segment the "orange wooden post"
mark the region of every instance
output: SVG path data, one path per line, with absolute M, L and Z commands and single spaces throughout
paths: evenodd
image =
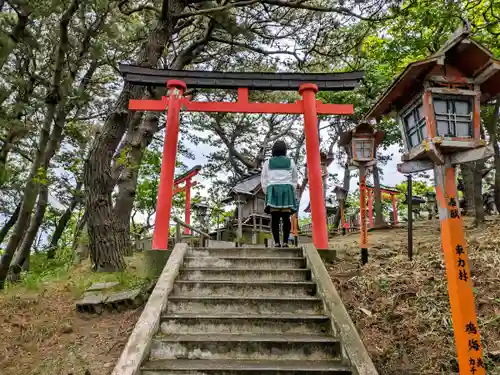
M 361 261 L 364 266 L 368 261 L 368 249 L 367 236 L 366 213 L 366 180 L 365 169 L 364 165 L 359 167 L 360 182 L 359 187 L 360 185 L 360 241 L 361 257 Z
M 369 222 L 369 226 L 373 228 L 373 191 L 371 188 L 366 188 L 368 197 L 368 208 Z
M 317 249 L 328 249 L 328 235 L 326 211 L 323 189 L 318 130 L 318 124 L 315 95 L 318 91 L 318 87 L 313 84 L 304 84 L 300 86 L 299 91 L 303 98 L 303 105 L 305 130 L 307 162 L 308 168 L 309 190 L 312 222 L 313 242 Z
M 392 206 L 393 211 L 393 215 L 394 225 L 397 225 L 398 223 L 398 218 L 397 207 L 396 196 L 393 194 L 391 194 Z M 411 214 L 410 212 L 409 214 Z
M 342 235 L 345 235 L 346 233 L 345 219 L 344 212 L 344 204 L 345 200 L 343 199 L 339 201 L 340 209 L 340 215 L 342 231 Z
M 291 222 L 291 232 L 294 237 L 294 243 L 297 247 L 298 243 L 298 218 L 296 213 L 292 215 Z
M 439 206 L 439 212 L 443 250 L 448 282 L 448 290 L 450 302 L 458 361 L 461 375 L 485 375 L 485 368 L 483 357 L 483 353 L 477 321 L 471 280 L 467 246 L 465 240 L 462 221 L 459 215 L 457 193 L 455 178 L 455 168 L 449 164 L 434 167 L 436 193 Z
M 159 184 L 157 206 L 155 221 L 155 226 L 153 234 L 152 247 L 154 250 L 161 249 L 168 249 L 168 243 L 170 223 L 170 213 L 172 205 L 173 188 L 179 129 L 179 115 L 180 111 L 182 94 L 186 87 L 185 82 L 174 80 L 170 80 L 167 84 L 169 91 L 167 122 Z

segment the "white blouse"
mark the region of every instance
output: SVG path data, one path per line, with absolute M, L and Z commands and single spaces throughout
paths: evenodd
M 261 185 L 264 193 L 266 193 L 267 188 L 269 185 L 282 184 L 288 184 L 292 185 L 295 190 L 298 182 L 298 174 L 296 166 L 293 160 L 291 160 L 291 169 L 275 169 L 273 170 L 269 169 L 269 160 L 266 160 L 263 165 L 262 169 L 261 178 Z

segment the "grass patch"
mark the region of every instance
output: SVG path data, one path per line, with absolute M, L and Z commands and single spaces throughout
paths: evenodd
M 45 253 L 33 254 L 30 259 L 30 271 L 21 273 L 22 279 L 20 283 L 8 283 L 3 295 L 18 294 L 23 294 L 24 292 L 35 291 L 40 292 L 49 286 L 53 286 L 57 284 L 63 284 L 65 289 L 70 290 L 75 297 L 80 296 L 89 287 L 94 283 L 103 282 L 118 282 L 121 284 L 111 289 L 118 290 L 139 288 L 148 284 L 151 280 L 148 276 L 143 260 L 143 253 L 136 253 L 130 257 L 125 258 L 127 266 L 123 272 L 92 272 L 90 262 L 87 260 L 78 265 L 73 265 L 70 259 L 63 253 L 52 260 L 47 259 Z

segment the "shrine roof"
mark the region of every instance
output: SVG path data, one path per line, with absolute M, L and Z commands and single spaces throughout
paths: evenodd
M 412 203 L 418 204 L 422 204 L 428 202 L 425 199 L 419 196 L 414 196 L 413 194 L 412 199 Z M 406 205 L 408 204 L 408 196 L 409 195 L 405 194 L 405 199 L 402 203 Z
M 157 86 L 165 87 L 167 81 L 176 79 L 184 81 L 189 88 L 222 89 L 228 89 L 247 88 L 251 90 L 266 90 L 297 91 L 303 83 L 315 83 L 321 91 L 346 91 L 355 89 L 364 77 L 364 71 L 321 73 L 281 73 L 259 72 L 234 72 L 200 71 L 161 69 L 148 68 L 126 64 L 119 64 L 120 72 L 126 81 L 136 85 Z
M 336 211 L 338 205 L 330 198 L 325 201 L 325 203 L 327 211 Z M 304 210 L 304 212 L 309 213 L 311 212 L 310 201 L 308 205 Z
M 238 194 L 249 195 L 253 196 L 259 192 L 261 188 L 261 170 L 252 170 L 246 175 L 245 175 L 243 180 L 238 183 L 230 190 L 228 194 L 229 196 L 224 199 L 223 202 L 227 203 L 234 200 L 234 196 Z
M 394 80 L 389 87 L 365 116 L 364 119 L 377 119 L 388 114 L 393 111 L 399 111 L 421 91 L 423 91 L 423 81 L 437 65 L 442 65 L 444 71 L 448 65 L 457 69 L 468 78 L 476 78 L 488 69 L 493 69 L 493 73 L 485 81 L 480 84 L 482 94 L 481 101 L 486 101 L 497 95 L 500 91 L 500 60 L 493 57 L 492 52 L 470 38 L 468 29 L 461 29 L 435 53 L 428 58 L 410 63 Z

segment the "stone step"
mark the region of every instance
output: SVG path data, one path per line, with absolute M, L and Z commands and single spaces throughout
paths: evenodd
M 250 269 L 266 268 L 291 269 L 295 269 L 306 268 L 306 259 L 303 257 L 272 257 L 254 256 L 250 257 L 232 256 L 197 256 L 193 257 L 185 257 L 183 265 L 184 268 L 227 268 Z
M 230 360 L 169 360 L 147 361 L 142 368 L 141 375 L 164 375 L 168 374 L 185 375 L 289 375 L 352 375 L 350 367 L 340 361 L 312 361 L 286 360 L 282 361 L 278 360 Z
M 236 297 L 259 296 L 312 296 L 316 295 L 316 283 L 307 281 L 290 282 L 280 281 L 216 281 L 198 280 L 194 281 L 190 280 L 181 280 L 174 283 L 172 295 L 193 296 L 209 296 L 224 295 Z
M 237 297 L 187 297 L 173 296 L 168 298 L 167 313 L 175 314 L 182 313 L 211 314 L 229 313 L 246 314 L 319 314 L 323 313 L 323 307 L 322 300 L 317 297 L 298 297 L 294 298 L 284 297 L 247 297 L 243 298 Z
M 307 281 L 311 279 L 311 272 L 307 269 L 285 269 L 285 270 L 273 268 L 267 269 L 238 269 L 234 268 L 230 269 L 222 268 L 184 268 L 180 270 L 177 280 L 209 280 L 216 281 L 214 280 L 253 281 Z
M 281 248 L 277 249 L 267 248 L 192 248 L 187 250 L 186 257 L 200 257 L 205 256 L 226 257 L 230 256 L 239 257 L 277 257 L 281 258 L 290 257 L 303 257 L 303 252 L 301 248 Z
M 248 314 L 226 314 L 214 315 L 213 313 L 208 315 L 185 314 L 169 315 L 163 315 L 161 321 L 160 332 L 164 334 L 173 334 L 181 332 L 194 334 L 203 333 L 237 333 L 241 334 L 248 333 L 261 334 L 259 333 L 276 334 L 285 334 L 289 333 L 304 334 L 327 334 L 332 332 L 332 328 L 330 320 L 328 316 L 321 315 L 275 314 L 270 315 Z
M 275 335 L 271 334 L 174 334 L 161 337 L 155 337 L 152 342 L 150 356 L 150 360 L 173 359 L 209 359 L 214 360 L 221 359 L 286 360 L 297 360 L 301 359 L 314 360 L 341 359 L 341 352 L 340 341 L 336 338 L 324 335 L 282 334 Z

